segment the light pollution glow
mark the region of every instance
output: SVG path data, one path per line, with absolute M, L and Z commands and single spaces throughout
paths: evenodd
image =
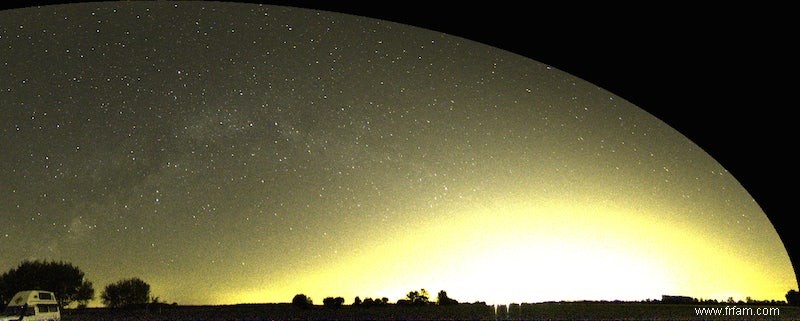
M 511 200 L 501 205 L 463 210 L 460 216 L 437 222 L 422 222 L 415 227 L 380 238 L 379 245 L 353 257 L 343 257 L 335 265 L 303 270 L 296 277 L 276 287 L 265 284 L 218 300 L 222 302 L 283 302 L 294 293 L 313 293 L 319 298 L 334 296 L 388 297 L 392 301 L 403 298 L 407 290 L 422 287 L 433 293 L 441 289 L 457 294 L 465 302 L 484 301 L 490 304 L 570 300 L 641 300 L 645 298 L 658 298 L 665 293 L 690 293 L 699 298 L 771 298 L 785 294 L 784 286 L 794 280 L 763 274 L 764 266 L 755 260 L 735 255 L 720 239 L 693 231 L 691 227 L 633 215 L 634 209 L 595 204 L 545 204 Z
M 151 284 L 153 295 L 178 304 L 224 304 L 289 301 L 300 292 L 319 302 L 326 296 L 400 299 L 410 290 L 446 291 L 457 301 L 498 303 L 558 300 L 642 300 L 668 294 L 723 300 L 729 297 L 780 300 L 797 284 L 787 253 L 769 219 L 741 185 L 719 164 L 681 134 L 622 98 L 549 66 L 495 48 L 427 30 L 367 18 L 293 8 L 210 2 L 112 2 L 39 7 L 0 12 L 0 57 L 6 60 L 0 106 L 4 106 L 0 140 L 0 270 L 12 269 L 21 259 L 64 260 L 80 266 L 99 294 L 106 285 L 134 275 Z M 28 235 L 42 235 L 29 243 Z

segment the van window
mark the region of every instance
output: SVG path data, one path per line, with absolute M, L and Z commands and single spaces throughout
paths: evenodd
M 20 314 L 24 314 L 28 311 L 23 311 L 23 306 L 8 306 L 0 315 L 1 316 L 19 316 Z M 30 313 L 31 316 L 34 308 L 30 307 L 28 309 Z
M 59 310 L 58 305 L 54 304 L 39 304 L 37 306 L 39 313 L 58 312 Z
M 40 292 L 39 295 L 39 299 L 44 300 L 53 300 L 52 294 L 48 292 Z

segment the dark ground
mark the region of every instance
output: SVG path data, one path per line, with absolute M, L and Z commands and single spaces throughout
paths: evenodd
M 277 320 L 462 320 L 635 320 L 800 320 L 800 307 L 722 304 L 718 305 L 687 305 L 644 303 L 541 303 L 535 304 L 500 306 L 495 314 L 495 307 L 477 304 L 463 304 L 452 306 L 397 306 L 359 307 L 345 306 L 338 308 L 329 308 L 318 306 L 307 309 L 300 309 L 287 304 L 262 304 L 215 306 L 166 306 L 143 309 L 117 310 L 102 308 L 93 308 L 82 310 L 65 310 L 62 316 L 63 321 L 136 320 L 185 321 L 223 321 L 235 320 L 244 321 Z M 748 316 L 724 316 L 704 317 L 696 315 L 695 308 L 723 308 L 727 306 L 741 308 L 778 308 L 780 315 L 767 317 L 754 315 Z

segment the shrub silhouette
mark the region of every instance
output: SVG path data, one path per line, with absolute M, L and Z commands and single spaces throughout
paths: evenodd
M 134 277 L 134 278 L 122 280 L 116 283 L 107 285 L 101 295 L 102 300 L 104 305 L 114 308 L 123 307 L 128 307 L 138 305 L 146 305 L 150 300 L 150 285 L 138 278 Z
M 437 297 L 437 301 L 438 305 L 453 305 L 458 304 L 458 301 L 448 297 L 446 291 L 442 290 L 438 293 Z
M 323 300 L 323 304 L 326 308 L 327 307 L 337 308 L 342 306 L 344 302 L 344 298 L 342 297 L 335 297 L 337 298 L 331 297 L 327 297 Z
M 787 292 L 786 297 L 786 302 L 790 305 L 796 306 L 800 306 L 800 292 L 797 291 L 793 289 Z
M 305 309 L 310 308 L 313 304 L 313 302 L 311 298 L 306 296 L 305 294 L 298 294 L 293 297 L 292 301 L 292 305 L 299 308 Z
M 424 288 L 419 291 L 411 291 L 406 295 L 406 300 L 398 300 L 398 304 L 424 305 L 429 304 L 429 294 Z
M 365 307 L 380 306 L 384 306 L 388 305 L 388 303 L 389 299 L 385 297 L 379 299 L 377 298 L 374 299 L 370 297 L 366 297 L 363 301 L 359 301 L 359 306 Z

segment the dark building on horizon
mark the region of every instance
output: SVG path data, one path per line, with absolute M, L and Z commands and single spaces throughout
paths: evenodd
M 696 303 L 695 299 L 691 297 L 687 296 L 662 295 L 662 299 L 661 301 L 662 303 L 673 304 L 691 304 Z

